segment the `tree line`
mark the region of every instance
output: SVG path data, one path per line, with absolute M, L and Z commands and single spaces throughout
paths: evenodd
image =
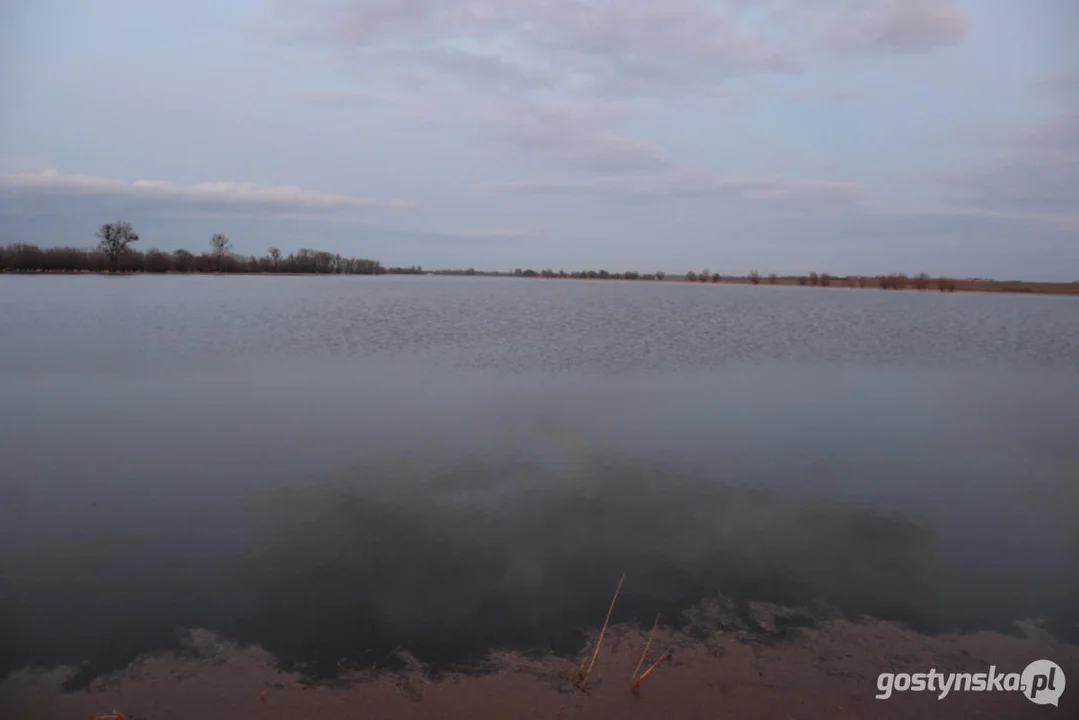
M 0 246 L 0 272 L 37 272 L 60 273 L 95 272 L 198 273 L 260 273 L 345 274 L 382 274 L 387 272 L 379 261 L 348 257 L 307 248 L 285 255 L 272 246 L 263 257 L 239 255 L 233 252 L 231 241 L 224 233 L 214 233 L 209 240 L 209 251 L 197 254 L 182 248 L 170 253 L 155 248 L 142 252 L 130 246 L 141 239 L 128 222 L 103 224 L 97 233 L 98 245 L 93 248 L 58 247 L 42 248 L 34 244 L 18 243 Z
M 811 272 L 805 275 L 781 278 L 773 272 L 764 278 L 757 270 L 752 270 L 745 276 L 725 276 L 707 269 L 699 271 L 689 271 L 683 276 L 685 281 L 697 283 L 746 282 L 757 286 L 763 282 L 770 284 L 793 284 L 824 287 L 837 286 L 862 288 L 878 286 L 882 289 L 893 289 L 897 290 L 911 288 L 921 290 L 936 288 L 943 292 L 954 292 L 959 284 L 955 279 L 943 277 L 933 278 L 924 272 L 912 277 L 899 273 L 875 276 L 850 276 L 838 277 L 825 273 Z M 643 274 L 635 271 L 611 272 L 604 270 L 593 270 L 569 272 L 546 269 L 540 271 L 517 268 L 508 274 L 518 277 L 541 278 L 624 280 L 636 280 L 661 281 L 666 279 L 666 273 L 660 272 Z M 436 274 L 461 274 L 461 271 L 436 271 Z M 476 274 L 470 270 L 462 274 Z
M 272 246 L 263 257 L 234 254 L 230 238 L 222 233 L 214 233 L 209 240 L 209 251 L 197 254 L 181 249 L 169 253 L 155 248 L 142 252 L 130 246 L 141 239 L 128 222 L 102 224 L 97 233 L 98 245 L 93 248 L 56 247 L 43 249 L 34 244 L 18 243 L 0 246 L 0 272 L 76 273 L 81 272 L 346 274 L 395 274 L 416 275 L 427 274 L 421 266 L 384 268 L 380 262 L 305 248 L 286 256 Z M 810 286 L 879 287 L 883 289 L 935 289 L 951 292 L 957 290 L 957 281 L 950 278 L 931 278 L 926 272 L 910 277 L 904 274 L 835 277 L 824 272 L 781 278 L 773 273 L 764 278 L 754 269 L 745 277 L 727 276 L 726 281 Z M 635 271 L 611 272 L 605 269 L 580 271 L 515 269 L 509 273 L 468 270 L 434 270 L 433 275 L 510 275 L 519 277 L 544 278 L 664 281 L 665 272 L 643 273 Z M 708 269 L 684 273 L 685 282 L 720 283 L 725 277 Z
M 647 273 L 642 273 L 635 271 L 613 272 L 605 270 L 585 270 L 569 272 L 563 270 L 555 271 L 551 269 L 544 269 L 538 272 L 532 269 L 524 269 L 516 268 L 509 274 L 519 277 L 530 277 L 553 278 L 635 280 L 664 280 L 666 276 L 665 272 Z M 470 270 L 464 274 L 476 274 L 475 270 Z

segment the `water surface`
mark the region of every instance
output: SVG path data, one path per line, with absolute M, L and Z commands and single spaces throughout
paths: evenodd
M 176 641 L 179 631 L 199 626 L 266 647 L 286 664 L 330 673 L 340 661 L 364 663 L 402 646 L 433 665 L 474 662 L 492 648 L 576 651 L 584 630 L 600 623 L 620 573 L 627 578 L 614 620 L 677 618 L 680 608 L 717 593 L 900 620 L 929 631 L 1009 626 L 1017 618 L 1039 617 L 1059 636 L 1079 641 L 1079 303 L 1070 298 L 835 289 L 471 278 L 55 277 L 0 277 L 0 672 L 28 664 L 87 663 L 77 682 Z

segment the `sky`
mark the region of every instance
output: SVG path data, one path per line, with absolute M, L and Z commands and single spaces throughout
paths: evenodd
M 243 255 L 308 247 L 426 268 L 636 270 L 861 274 L 896 273 L 1079 281 L 1079 5 L 1075 0 L 175 0 L 0 0 L 0 241 L 89 247 L 100 224 L 120 218 L 132 222 L 144 248 L 208 250 L 210 234 L 224 231 Z

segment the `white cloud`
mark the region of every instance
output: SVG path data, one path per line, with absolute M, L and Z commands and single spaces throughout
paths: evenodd
M 24 173 L 12 175 L 4 179 L 0 185 L 4 190 L 24 193 L 87 196 L 112 196 L 146 200 L 177 201 L 216 206 L 260 207 L 287 210 L 333 210 L 353 208 L 386 208 L 405 209 L 414 207 L 415 203 L 396 199 L 384 200 L 310 191 L 296 186 L 266 185 L 242 182 L 208 182 L 186 185 L 157 180 L 138 180 L 131 182 L 86 175 L 67 175 L 50 169 L 39 173 Z

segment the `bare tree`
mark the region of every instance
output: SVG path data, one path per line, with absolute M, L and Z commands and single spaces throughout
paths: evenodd
M 99 239 L 99 247 L 105 255 L 112 269 L 116 269 L 118 262 L 130 243 L 138 241 L 139 237 L 133 230 L 130 223 L 122 221 L 103 224 L 95 236 Z
M 758 285 L 760 282 L 760 275 L 758 271 L 754 269 L 750 271 L 748 277 L 750 281 L 753 285 Z
M 231 249 L 231 242 L 227 235 L 220 233 L 214 233 L 210 240 L 212 251 L 215 256 L 220 259 L 227 255 Z
M 268 249 L 268 253 L 271 259 L 274 271 L 276 272 L 279 268 L 280 262 L 281 252 L 277 247 L 271 247 Z

